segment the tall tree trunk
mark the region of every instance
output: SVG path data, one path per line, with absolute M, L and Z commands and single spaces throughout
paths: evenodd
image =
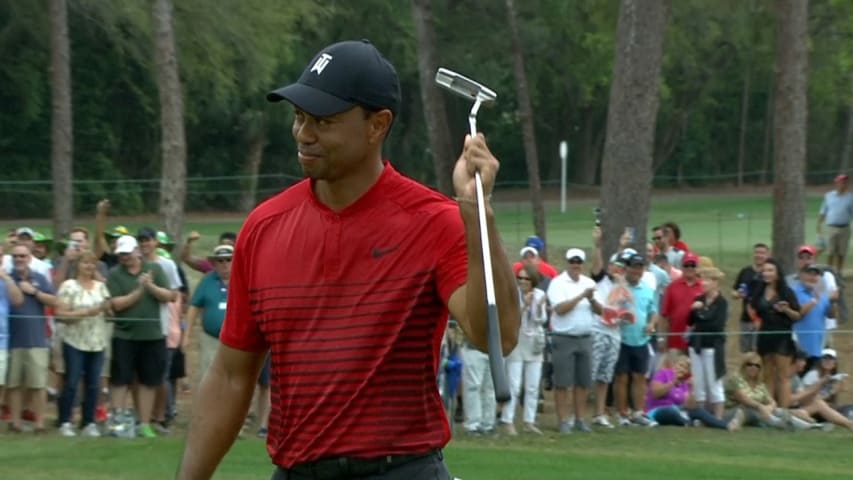
M 775 99 L 775 94 L 774 90 L 775 80 L 771 77 L 770 85 L 768 89 L 768 97 L 766 107 L 765 116 L 764 135 L 762 151 L 762 159 L 759 183 L 764 186 L 769 182 L 771 165 L 770 160 L 773 145 L 772 144 L 773 118 Z M 774 71 L 773 76 L 776 76 Z
M 848 106 L 847 111 L 846 125 L 840 157 L 839 172 L 847 172 L 850 167 L 851 157 L 853 154 L 853 104 Z
M 773 249 L 784 268 L 789 272 L 793 265 L 796 246 L 802 243 L 804 236 L 804 178 L 806 158 L 807 117 L 808 23 L 808 0 L 776 0 L 776 91 L 774 125 L 774 161 L 775 167 L 773 229 Z
M 743 185 L 743 176 L 745 165 L 745 161 L 746 141 L 748 125 L 748 114 L 750 94 L 752 69 L 751 64 L 747 63 L 742 90 L 740 128 L 737 167 L 737 186 L 740 187 Z
M 267 141 L 266 129 L 261 127 L 248 138 L 248 145 L 245 170 L 248 177 L 245 187 L 241 196 L 240 205 L 241 211 L 248 212 L 253 209 L 257 201 L 258 174 L 263 156 L 263 152 L 268 142 Z
M 635 244 L 644 252 L 652 179 L 652 168 L 656 121 L 659 104 L 658 90 L 665 30 L 669 9 L 669 0 L 621 0 L 617 29 L 613 77 L 610 94 L 606 137 L 602 167 L 601 205 L 603 209 L 604 252 L 615 252 L 621 232 L 626 227 L 635 227 Z
M 164 220 L 166 230 L 180 243 L 182 239 L 186 193 L 186 145 L 182 88 L 179 75 L 176 47 L 173 25 L 173 9 L 172 0 L 153 0 L 153 16 L 155 31 L 155 49 L 161 121 L 162 174 L 159 211 Z
M 418 62 L 421 98 L 423 106 L 438 190 L 447 195 L 453 195 L 452 180 L 452 172 L 454 160 L 454 154 L 448 124 L 444 98 L 439 90 L 435 86 L 434 76 L 439 66 L 432 11 L 432 0 L 412 0 L 412 13 L 416 29 L 418 52 Z
M 72 223 L 74 198 L 72 186 L 73 176 L 73 133 L 70 46 L 66 0 L 50 0 L 49 8 L 51 35 L 51 53 L 50 70 L 51 92 L 51 166 L 53 186 L 53 214 L 52 225 L 54 236 L 58 238 L 69 231 Z
M 519 32 L 517 15 L 514 0 L 506 0 L 507 14 L 512 42 L 513 58 L 513 69 L 518 99 L 520 120 L 522 128 L 524 148 L 529 180 L 529 187 L 533 213 L 534 233 L 547 242 L 545 215 L 539 169 L 539 161 L 535 134 L 533 109 L 528 86 L 523 49 Z M 547 253 L 543 251 L 543 256 L 547 257 Z

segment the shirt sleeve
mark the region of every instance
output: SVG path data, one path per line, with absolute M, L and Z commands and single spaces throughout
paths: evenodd
M 448 206 L 442 209 L 436 216 L 435 220 L 436 224 L 434 242 L 438 246 L 437 257 L 436 279 L 438 294 L 446 306 L 452 294 L 467 282 L 468 262 L 464 225 L 456 205 L 448 202 Z
M 61 284 L 57 294 L 61 303 L 71 308 L 74 308 L 74 297 L 75 293 L 73 284 L 76 283 L 74 280 L 66 280 Z
M 816 370 L 811 370 L 803 377 L 802 381 L 803 385 L 807 387 L 815 384 L 819 381 L 818 375 Z
M 827 199 L 826 195 L 825 195 L 820 207 L 819 214 L 824 216 L 826 215 L 828 210 Z
M 270 348 L 259 327 L 256 316 L 253 314 L 250 293 L 252 287 L 251 262 L 256 257 L 253 253 L 255 243 L 262 236 L 255 231 L 255 223 L 250 214 L 249 219 L 241 232 L 234 250 L 225 317 L 220 333 L 220 342 L 230 347 L 241 350 L 253 352 L 261 352 Z M 269 237 L 270 241 L 275 237 Z
M 838 290 L 838 286 L 834 275 L 830 272 L 827 271 L 822 274 L 823 279 L 826 289 L 827 293 L 832 293 Z

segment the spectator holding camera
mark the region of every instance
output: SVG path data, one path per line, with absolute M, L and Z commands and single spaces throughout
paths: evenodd
M 82 378 L 84 385 L 84 393 L 82 407 L 82 418 L 83 432 L 86 436 L 97 437 L 100 433 L 95 422 L 95 410 L 99 393 L 100 377 L 102 372 L 105 350 L 107 346 L 107 327 L 103 313 L 108 312 L 110 295 L 104 283 L 96 278 L 98 260 L 92 252 L 87 250 L 80 254 L 76 267 L 76 277 L 64 281 L 60 286 L 58 294 L 59 304 L 56 310 L 57 320 L 64 324 L 61 336 L 61 346 L 65 369 L 65 379 L 59 402 L 59 413 L 60 435 L 71 437 L 76 435 L 71 422 L 72 409 L 75 403 L 78 385 Z

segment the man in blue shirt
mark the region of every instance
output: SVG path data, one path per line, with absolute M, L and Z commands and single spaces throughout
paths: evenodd
M 820 209 L 817 225 L 818 237 L 823 239 L 822 226 L 825 222 L 827 231 L 825 239 L 828 258 L 826 262 L 840 274 L 843 270 L 844 261 L 848 251 L 850 236 L 850 223 L 853 218 L 853 193 L 848 192 L 848 175 L 840 174 L 835 179 L 836 189 L 826 193 Z
M 819 266 L 811 264 L 802 268 L 797 281 L 793 282 L 792 288 L 801 307 L 800 312 L 803 317 L 792 325 L 800 348 L 807 353 L 807 371 L 820 359 L 824 345 L 825 329 L 825 318 L 834 316 L 832 311 L 834 305 L 825 292 L 821 292 L 818 287 L 822 274 Z
M 57 300 L 52 284 L 46 277 L 30 269 L 31 251 L 26 245 L 16 245 L 12 250 L 12 258 L 14 269 L 11 276 L 24 297 L 20 306 L 10 307 L 9 336 L 10 359 L 7 386 L 9 390 L 7 397 L 12 418 L 10 428 L 16 431 L 21 431 L 21 417 L 23 390 L 26 389 L 30 399 L 30 408 L 34 413 L 36 418 L 34 424 L 36 431 L 44 430 L 44 413 L 46 398 L 49 353 L 46 329 L 45 306 L 56 306 Z
M 191 331 L 198 318 L 201 317 L 202 332 L 199 336 L 200 362 L 199 378 L 201 378 L 210 366 L 219 344 L 219 333 L 224 320 L 233 251 L 233 246 L 224 244 L 216 247 L 208 259 L 214 267 L 214 270 L 206 274 L 197 286 L 191 301 L 191 306 L 187 314 L 189 327 L 187 331 Z

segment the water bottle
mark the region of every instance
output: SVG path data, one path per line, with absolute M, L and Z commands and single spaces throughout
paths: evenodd
M 747 283 L 741 283 L 738 288 L 738 290 L 740 294 L 743 298 L 747 297 L 749 292 Z

